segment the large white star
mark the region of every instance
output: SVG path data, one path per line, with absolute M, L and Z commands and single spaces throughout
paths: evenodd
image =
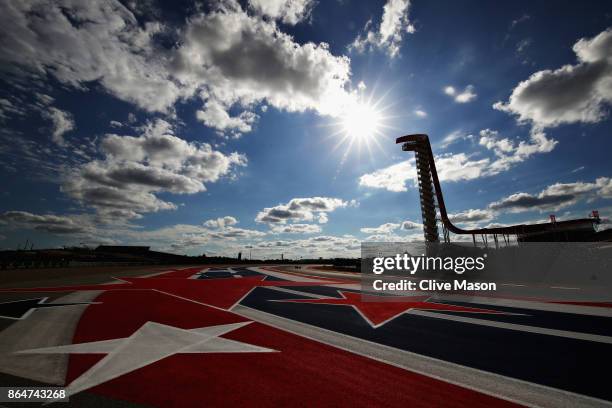
M 106 353 L 105 357 L 68 385 L 66 389 L 67 396 L 72 395 L 153 363 L 169 356 L 179 353 L 238 353 L 261 352 L 274 352 L 274 350 L 219 337 L 220 336 L 244 326 L 253 322 L 250 321 L 230 324 L 205 327 L 187 330 L 154 322 L 147 322 L 129 337 L 109 340 L 26 350 L 17 353 L 33 353 L 44 354 L 67 353 L 79 354 L 96 353 Z

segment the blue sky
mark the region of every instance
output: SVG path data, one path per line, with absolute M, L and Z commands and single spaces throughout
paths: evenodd
M 612 209 L 611 150 L 609 109 L 612 98 L 612 11 L 608 2 L 511 2 L 349 1 L 269 0 L 190 2 L 52 2 L 10 1 L 0 23 L 1 92 L 0 97 L 0 174 L 3 178 L 0 208 L 0 248 L 13 249 L 29 240 L 37 247 L 107 243 L 146 244 L 162 250 L 192 254 L 233 254 L 251 250 L 255 257 L 357 255 L 362 240 L 422 240 L 421 222 L 412 156 L 402 152 L 393 139 L 408 133 L 430 134 L 446 200 L 455 222 L 466 227 L 545 221 L 552 212 L 560 219 L 583 217 L 596 208 L 607 218 Z

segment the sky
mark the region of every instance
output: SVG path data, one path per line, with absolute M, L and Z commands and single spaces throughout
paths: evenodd
M 150 1 L 7 0 L 0 17 L 0 249 L 24 248 L 26 240 L 37 248 L 108 244 L 148 245 L 158 250 L 195 255 L 235 255 L 240 251 L 259 258 L 358 256 L 361 241 L 407 241 L 423 239 L 413 154 L 401 151 L 394 138 L 411 133 L 429 134 L 447 207 L 455 224 L 470 227 L 547 221 L 551 213 L 559 220 L 586 216 L 596 208 L 605 219 L 612 214 L 611 107 L 612 97 L 612 5 L 606 1 L 569 2 L 523 1 L 504 2 L 396 0 L 376 1 L 323 0 Z

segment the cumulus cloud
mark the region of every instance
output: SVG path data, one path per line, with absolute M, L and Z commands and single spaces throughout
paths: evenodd
M 388 241 L 399 240 L 404 240 L 405 238 L 397 234 L 398 231 L 409 231 L 413 232 L 418 230 L 422 230 L 423 226 L 424 225 L 408 220 L 398 223 L 386 223 L 382 224 L 377 227 L 365 227 L 360 229 L 361 232 L 367 234 L 374 234 L 373 238 L 368 236 L 368 240 Z M 380 238 L 385 235 L 384 239 Z
M 35 214 L 24 211 L 8 211 L 0 214 L 0 227 L 15 229 L 28 229 L 40 231 L 62 236 L 66 239 L 65 243 L 86 242 L 93 245 L 104 244 L 123 244 L 151 246 L 156 249 L 180 253 L 207 245 L 225 247 L 261 239 L 267 235 L 265 232 L 249 229 L 233 227 L 239 220 L 230 216 L 222 217 L 215 220 L 208 220 L 201 225 L 181 224 L 172 225 L 155 229 L 144 229 L 131 224 L 109 225 L 101 221 L 97 215 L 88 213 L 59 215 L 51 214 Z
M 253 245 L 253 251 L 260 257 L 272 257 L 279 258 L 282 252 L 286 258 L 307 258 L 332 257 L 358 257 L 360 252 L 361 245 L 361 241 L 355 237 L 350 235 L 336 236 L 322 235 L 324 236 L 316 236 L 303 239 L 289 240 L 261 241 Z
M 14 227 L 28 228 L 55 234 L 83 234 L 91 231 L 91 225 L 81 217 L 72 217 L 49 214 L 39 215 L 24 211 L 6 211 L 0 215 L 0 223 Z
M 494 153 L 495 157 L 475 158 L 475 154 L 457 153 L 448 153 L 435 156 L 436 167 L 440 181 L 448 181 L 453 182 L 476 179 L 495 175 L 508 170 L 513 166 L 526 160 L 535 154 L 548 153 L 555 148 L 557 141 L 550 139 L 543 133 L 532 129 L 528 140 L 522 140 L 517 143 L 507 138 L 501 137 L 497 131 L 489 129 L 480 130 L 479 145 Z M 416 183 L 416 169 L 414 165 L 415 161 L 411 159 L 362 175 L 359 179 L 359 185 L 365 187 L 383 189 L 394 192 L 400 192 L 407 191 L 407 182 L 412 181 Z M 470 138 L 471 135 L 464 136 L 459 132 L 453 132 L 442 140 L 441 148 L 444 148 L 462 138 Z
M 51 76 L 64 85 L 84 90 L 93 84 L 100 84 L 101 88 L 118 98 L 135 104 L 146 111 L 172 114 L 176 101 L 192 97 L 201 100 L 201 108 L 195 116 L 205 125 L 234 136 L 250 131 L 258 116 L 252 110 L 260 103 L 293 112 L 312 110 L 324 115 L 337 115 L 349 104 L 354 102 L 356 96 L 350 90 L 350 60 L 346 57 L 332 55 L 327 44 L 299 43 L 279 29 L 274 20 L 264 19 L 259 15 L 248 15 L 235 0 L 217 2 L 207 14 L 197 11 L 180 27 L 169 27 L 157 21 L 140 20 L 119 1 L 79 2 L 72 0 L 26 0 L 7 4 L 0 18 L 0 59 L 2 70 L 19 77 L 27 75 L 41 81 Z M 263 14 L 291 23 L 307 16 L 314 2 L 306 0 L 279 0 L 262 2 L 253 0 L 250 6 Z M 10 106 L 3 104 L 2 111 L 7 112 Z M 167 47 L 168 39 L 172 39 L 173 47 Z
M 273 233 L 301 234 L 305 234 L 320 233 L 322 229 L 319 225 L 313 224 L 303 224 L 295 223 L 297 224 L 279 225 L 272 225 L 271 229 Z
M 327 223 L 327 213 L 331 212 L 339 208 L 345 207 L 354 204 L 337 198 L 325 197 L 312 197 L 310 198 L 295 198 L 291 200 L 286 204 L 281 204 L 274 207 L 265 208 L 256 215 L 255 222 L 274 224 L 283 224 L 287 222 L 306 221 L 313 221 L 316 213 L 320 223 Z M 323 216 L 323 222 L 320 221 Z
M 413 167 L 414 160 L 407 160 L 373 172 L 362 175 L 359 179 L 359 185 L 361 186 L 373 188 L 380 188 L 395 192 L 400 192 L 407 191 L 406 181 L 416 178 L 414 165 Z
M 498 211 L 521 212 L 535 210 L 556 210 L 570 206 L 575 204 L 582 200 L 591 200 L 597 198 L 612 198 L 612 179 L 607 177 L 601 177 L 592 182 L 557 183 L 549 186 L 536 195 L 532 194 L 521 192 L 510 195 L 490 204 L 488 208 Z
M 356 38 L 350 46 L 350 48 L 360 52 L 373 48 L 383 49 L 391 58 L 396 57 L 399 53 L 404 34 L 416 32 L 414 26 L 410 23 L 409 16 L 410 0 L 387 0 L 383 10 L 382 20 L 377 28 L 373 28 L 372 20 L 368 21 L 363 32 Z
M 534 73 L 526 80 L 519 83 L 513 90 L 508 101 L 494 103 L 494 108 L 517 116 L 519 121 L 532 123 L 535 128 L 541 129 L 571 123 L 597 123 L 607 116 L 606 108 L 612 100 L 612 29 L 608 29 L 589 39 L 583 38 L 574 44 L 573 48 L 578 60 L 577 64 L 563 66 L 555 70 L 544 70 Z
M 470 209 L 464 211 L 448 215 L 450 221 L 458 223 L 469 223 L 486 222 L 490 221 L 494 218 L 494 214 L 492 210 L 478 209 Z
M 475 179 L 484 176 L 490 165 L 490 160 L 486 158 L 478 160 L 474 160 L 469 156 L 463 153 L 436 156 L 436 166 L 440 181 L 458 181 Z M 414 159 L 410 159 L 373 172 L 362 175 L 359 180 L 359 185 L 366 187 L 384 189 L 394 192 L 402 192 L 407 191 L 407 181 L 416 181 L 416 169 L 414 165 Z
M 262 15 L 281 21 L 286 24 L 294 25 L 307 18 L 316 4 L 314 0 L 249 0 L 250 7 L 256 12 Z
M 159 119 L 140 128 L 142 134 L 138 136 L 121 136 L 114 134 L 106 135 L 100 143 L 101 152 L 105 157 L 101 160 L 94 160 L 84 164 L 68 175 L 62 187 L 63 191 L 83 204 L 94 208 L 103 213 L 121 211 L 124 216 L 135 216 L 140 213 L 152 212 L 176 208 L 175 204 L 158 198 L 156 194 L 166 192 L 177 194 L 192 194 L 206 190 L 205 183 L 217 182 L 222 176 L 229 175 L 236 167 L 246 165 L 246 157 L 238 153 L 224 154 L 215 150 L 207 143 L 188 142 L 173 135 L 173 129 L 169 123 Z
M 354 95 L 346 90 L 350 77 L 350 59 L 332 55 L 327 44 L 297 44 L 291 36 L 280 31 L 275 24 L 244 12 L 237 3 L 225 2 L 208 14 L 198 14 L 191 17 L 181 35 L 181 43 L 172 60 L 172 73 L 183 86 L 195 89 L 204 88 L 200 95 L 206 102 L 197 116 L 208 125 L 220 129 L 234 128 L 240 131 L 247 131 L 256 118 L 251 109 L 255 104 L 264 102 L 268 105 L 292 112 L 312 110 L 325 115 L 338 115 L 342 107 L 354 100 Z M 230 116 L 229 109 L 242 110 L 238 115 Z
M 475 100 L 477 96 L 475 92 L 475 89 L 473 85 L 467 85 L 463 91 L 459 92 L 455 87 L 451 86 L 446 86 L 444 89 L 444 93 L 449 96 L 453 98 L 455 102 L 460 103 L 467 103 Z
M 516 164 L 526 160 L 535 154 L 549 153 L 555 148 L 558 142 L 556 140 L 548 138 L 546 134 L 536 129 L 532 129 L 530 133 L 530 139 L 527 141 L 521 141 L 517 144 L 508 138 L 501 137 L 497 131 L 489 129 L 485 129 L 480 131 L 479 145 L 483 146 L 495 153 L 496 159 L 490 163 L 489 174 L 497 174 L 503 171 L 506 171 Z
M 424 118 L 428 116 L 427 112 L 423 111 L 425 110 L 418 109 L 414 111 L 415 115 L 421 118 Z
M 469 156 L 464 153 L 460 153 L 456 154 L 447 154 L 436 157 L 436 166 L 439 178 L 442 181 L 456 181 L 477 179 L 485 175 L 487 172 L 490 162 L 488 158 L 478 160 L 474 160 Z
M 213 100 L 208 100 L 203 109 L 196 112 L 196 118 L 208 126 L 223 131 L 229 131 L 236 135 L 249 132 L 252 130 L 252 126 L 258 117 L 255 113 L 248 111 L 243 111 L 237 116 L 231 117 L 224 106 L 218 102 Z
M 206 227 L 210 228 L 221 229 L 230 226 L 237 225 L 238 221 L 235 217 L 229 216 L 226 216 L 214 219 L 209 219 L 202 224 Z
M 250 239 L 262 237 L 266 235 L 266 233 L 260 231 L 249 229 L 240 228 L 228 226 L 221 229 L 212 231 L 210 233 L 210 238 L 221 239 L 233 240 L 244 239 Z
M 7 3 L 0 18 L 0 64 L 14 75 L 28 74 L 42 79 L 49 75 L 66 85 L 81 89 L 86 88 L 89 82 L 98 81 L 108 92 L 121 99 L 131 102 L 148 111 L 166 111 L 180 95 L 181 91 L 173 81 L 169 80 L 160 51 L 153 46 L 152 38 L 164 28 L 158 23 L 147 23 L 141 26 L 133 14 L 118 1 L 108 0 L 96 2 L 26 0 Z
M 401 224 L 395 223 L 386 223 L 376 227 L 365 227 L 360 229 L 361 232 L 368 234 L 385 234 L 390 233 L 396 230 L 400 227 Z

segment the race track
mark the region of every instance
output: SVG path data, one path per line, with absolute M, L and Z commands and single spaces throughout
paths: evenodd
M 349 273 L 271 266 L 246 267 L 242 266 L 207 267 L 201 266 L 116 278 L 102 282 L 72 284 L 70 277 L 37 287 L 26 285 L 0 289 L 0 382 L 5 386 L 54 384 L 66 387 L 72 406 L 365 406 L 483 407 L 516 405 L 549 407 L 612 406 L 612 393 L 607 373 L 612 365 L 612 308 L 609 303 L 579 305 L 540 300 L 416 295 L 398 302 L 363 301 L 357 276 Z

